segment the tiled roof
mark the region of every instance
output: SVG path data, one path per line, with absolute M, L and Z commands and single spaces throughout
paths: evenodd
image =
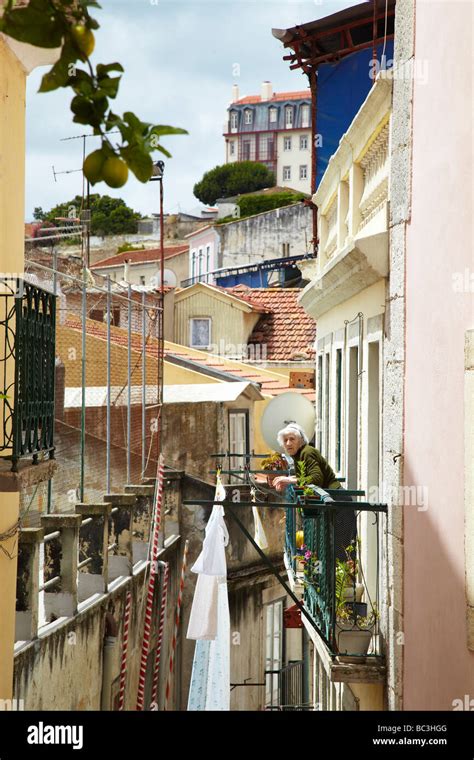
M 305 99 L 311 99 L 311 93 L 310 89 L 301 91 L 291 92 L 274 93 L 270 99 L 263 99 L 262 101 L 261 95 L 253 95 L 244 97 L 232 103 L 232 105 L 236 105 L 255 104 L 265 102 L 287 101 Z
M 243 364 L 202 352 L 188 351 L 185 346 L 179 346 L 179 351 L 175 345 L 169 346 L 165 343 L 164 356 L 165 360 L 169 354 L 193 362 L 199 372 L 199 367 L 217 369 L 221 372 L 226 372 L 241 379 L 259 383 L 263 394 L 275 396 L 290 390 L 304 395 L 310 400 L 315 400 L 315 391 L 311 389 L 294 388 L 290 389 L 287 378 L 270 372 L 264 373 L 257 367 L 249 365 L 247 369 Z M 86 334 L 103 340 L 107 339 L 107 325 L 87 318 L 86 323 Z M 123 328 L 111 326 L 110 330 L 112 343 L 127 349 L 128 331 Z M 157 358 L 158 353 L 158 342 L 156 338 L 149 336 L 146 345 L 146 352 L 148 356 Z M 64 327 L 81 331 L 81 319 L 73 314 L 69 313 L 66 318 Z M 132 332 L 131 337 L 132 350 L 141 352 L 142 346 L 142 337 L 140 333 Z
M 249 345 L 265 345 L 268 360 L 275 361 L 287 361 L 304 358 L 313 359 L 315 355 L 314 346 L 316 335 L 316 323 L 297 302 L 297 298 L 301 293 L 301 289 L 281 289 L 249 288 L 243 284 L 232 288 L 226 288 L 230 293 L 244 299 L 248 298 L 255 305 L 265 309 L 266 313 L 262 315 L 252 332 L 248 341 Z
M 222 372 L 226 372 L 236 377 L 249 380 L 260 384 L 262 392 L 266 395 L 276 396 L 289 391 L 297 392 L 305 396 L 310 400 L 315 400 L 315 391 L 312 389 L 294 388 L 290 388 L 288 379 L 285 376 L 274 373 L 264 373 L 256 366 L 252 365 L 248 365 L 248 369 L 243 367 L 241 363 L 230 360 L 202 352 L 202 358 L 191 352 L 188 353 L 185 346 L 181 347 L 177 350 L 173 346 L 170 350 L 165 344 L 165 360 L 168 354 L 190 361 L 199 366 L 216 369 Z
M 91 265 L 91 270 L 102 267 L 122 265 L 128 260 L 132 264 L 147 263 L 151 263 L 160 261 L 161 252 L 159 248 L 154 248 L 145 250 L 131 251 L 127 251 L 119 253 L 98 261 Z M 164 251 L 165 259 L 190 251 L 188 245 L 178 245 L 176 246 L 165 246 Z

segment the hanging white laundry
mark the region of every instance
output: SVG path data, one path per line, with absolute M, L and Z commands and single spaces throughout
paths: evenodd
M 254 539 L 259 548 L 263 550 L 268 548 L 268 543 L 267 539 L 260 516 L 258 508 L 253 505 L 252 509 L 254 520 Z
M 224 520 L 224 508 L 220 505 L 215 503 L 208 523 L 202 551 L 192 568 L 198 575 L 188 628 L 187 638 L 196 640 L 188 703 L 188 710 L 230 710 L 230 621 L 226 578 L 227 572 L 225 549 L 230 538 Z M 218 475 L 215 496 L 217 502 L 225 499 L 225 489 Z
M 200 640 L 196 641 L 188 701 L 188 711 L 230 710 L 230 621 L 228 601 L 227 582 L 218 582 L 218 632 L 215 641 Z
M 192 572 L 216 576 L 226 576 L 227 572 L 225 549 L 229 541 L 229 535 L 224 519 L 224 508 L 218 504 L 214 504 L 213 509 L 206 528 L 202 551 L 191 569 Z M 221 501 L 225 499 L 225 488 L 218 482 L 216 489 L 215 496 L 216 500 Z
M 200 573 L 197 580 L 188 626 L 187 635 L 187 639 L 193 639 L 214 640 L 217 634 L 218 598 L 218 577 Z

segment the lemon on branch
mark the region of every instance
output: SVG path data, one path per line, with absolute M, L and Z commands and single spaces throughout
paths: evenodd
M 106 157 L 101 149 L 98 149 L 89 154 L 84 161 L 83 166 L 84 175 L 93 185 L 103 179 L 103 169 Z
M 114 156 L 106 159 L 102 169 L 102 178 L 111 188 L 118 188 L 122 186 L 127 182 L 128 176 L 128 166 L 121 158 Z
M 85 26 L 77 25 L 72 27 L 71 31 L 72 37 L 76 46 L 85 56 L 89 57 L 93 52 L 95 45 L 95 38 L 93 32 Z

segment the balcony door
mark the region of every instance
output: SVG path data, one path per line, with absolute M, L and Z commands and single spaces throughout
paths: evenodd
M 237 455 L 242 455 L 249 454 L 249 415 L 248 410 L 229 410 L 229 453 Z M 246 462 L 245 456 L 230 456 L 230 470 L 241 469 Z M 234 476 L 230 476 L 229 482 L 242 484 L 243 480 Z

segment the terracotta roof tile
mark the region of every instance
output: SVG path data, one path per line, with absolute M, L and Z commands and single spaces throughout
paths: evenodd
M 262 100 L 261 95 L 252 95 L 243 97 L 232 103 L 232 105 L 236 105 L 255 104 L 264 102 L 269 103 L 279 101 L 287 101 L 305 99 L 311 100 L 311 93 L 310 88 L 306 90 L 289 92 L 273 93 L 271 98 L 268 100 Z
M 116 254 L 95 262 L 91 267 L 92 270 L 108 266 L 114 266 L 123 264 L 128 260 L 131 264 L 159 262 L 161 253 L 159 248 L 151 248 L 149 249 L 134 251 L 127 251 Z M 190 251 L 188 245 L 178 245 L 176 246 L 165 246 L 164 251 L 165 259 Z

